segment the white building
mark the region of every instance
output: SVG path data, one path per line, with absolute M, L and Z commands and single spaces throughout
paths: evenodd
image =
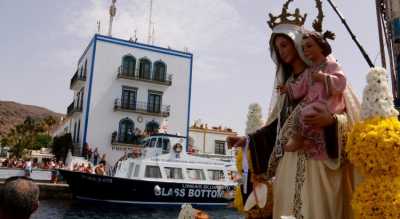
M 230 160 L 234 155 L 231 149 L 228 149 L 226 142 L 226 138 L 229 136 L 237 136 L 237 133 L 228 128 L 214 127 L 208 128 L 207 124 L 195 124 L 189 128 L 189 150 L 193 152 L 193 154 L 199 156 L 219 159 L 224 160 Z
M 78 61 L 76 71 L 70 82 L 70 87 L 74 92 L 74 98 L 67 110 L 69 121 L 68 127 L 75 143 L 74 148 L 74 154 L 82 153 L 83 143 L 87 142 L 92 149 L 97 147 L 100 154 L 105 153 L 108 161 L 113 163 L 128 150 L 132 149 L 137 142 L 137 136 L 157 130 L 163 122 L 168 121 L 168 132 L 188 136 L 192 65 L 193 55 L 189 53 L 163 48 L 96 34 L 87 47 Z

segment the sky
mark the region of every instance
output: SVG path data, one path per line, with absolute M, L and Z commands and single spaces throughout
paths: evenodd
M 153 0 L 153 20 L 155 27 L 155 45 L 183 51 L 186 46 L 194 56 L 192 92 L 191 121 L 199 120 L 212 126 L 230 127 L 239 133 L 244 133 L 247 118 L 248 106 L 252 103 L 259 103 L 263 110 L 263 119 L 266 119 L 274 79 L 275 67 L 270 57 L 268 43 L 271 31 L 267 24 L 268 14 L 280 14 L 283 0 Z M 101 21 L 101 33 L 106 35 L 108 28 L 108 9 L 112 0 L 44 0 L 38 1 L 26 0 L 0 1 L 0 26 L 2 30 L 0 36 L 0 99 L 45 107 L 56 112 L 65 113 L 68 105 L 72 102 L 74 92 L 69 89 L 69 82 L 75 72 L 78 59 L 97 30 L 97 20 Z M 340 63 L 357 95 L 361 97 L 366 82 L 365 78 L 369 68 L 366 62 L 340 20 L 327 2 L 323 1 L 325 14 L 324 29 L 328 29 L 336 33 L 337 39 L 331 43 L 334 55 Z M 381 65 L 380 60 L 375 7 L 374 1 L 356 0 L 335 0 L 336 4 L 360 42 L 376 65 Z M 113 25 L 113 37 L 128 39 L 137 31 L 138 42 L 146 42 L 150 0 L 117 0 L 117 13 Z M 290 7 L 291 11 L 297 7 L 308 16 L 305 27 L 310 29 L 317 12 L 313 0 L 296 0 Z

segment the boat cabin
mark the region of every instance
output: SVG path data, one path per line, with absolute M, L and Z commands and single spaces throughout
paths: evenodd
M 224 184 L 232 181 L 228 175 L 228 168 L 231 164 L 221 161 L 187 155 L 184 145 L 186 145 L 186 138 L 181 136 L 169 135 L 164 134 L 152 136 L 144 140 L 143 145 L 143 151 L 139 156 L 130 154 L 131 155 L 126 156 L 117 163 L 114 176 L 124 178 L 154 181 L 175 182 L 180 182 L 200 184 Z

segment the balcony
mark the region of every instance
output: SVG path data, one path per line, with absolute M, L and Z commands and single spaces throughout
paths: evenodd
M 144 138 L 144 136 L 142 135 L 129 134 L 123 135 L 125 136 L 119 135 L 120 134 L 116 131 L 114 131 L 111 136 L 111 143 L 112 145 L 127 146 L 133 146 L 140 147 L 140 144 Z
M 74 102 L 73 102 L 68 106 L 67 110 L 67 114 L 68 116 L 72 116 L 73 114 L 78 112 L 82 112 L 82 105 L 78 106 L 75 106 Z
M 151 104 L 147 102 L 138 102 L 140 101 L 132 102 L 125 102 L 120 100 L 122 99 L 115 99 L 114 106 L 114 111 L 121 111 L 138 113 L 146 115 L 149 115 L 163 117 L 169 117 L 170 113 L 170 106 L 161 105 L 157 104 Z
M 171 86 L 172 84 L 172 75 L 170 74 L 166 75 L 166 78 L 149 78 L 142 76 L 140 76 L 138 72 L 134 72 L 136 73 L 134 74 L 128 72 L 124 72 L 124 71 L 121 65 L 118 69 L 118 73 L 117 78 L 120 79 L 125 79 L 139 81 L 150 83 L 163 85 L 167 86 Z
M 86 75 L 80 75 L 78 74 L 78 70 L 77 70 L 72 78 L 70 82 L 70 89 L 75 90 L 76 90 L 84 86 L 85 84 L 86 79 Z

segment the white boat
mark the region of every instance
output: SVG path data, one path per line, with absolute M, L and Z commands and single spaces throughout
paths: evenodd
M 59 170 L 67 181 L 76 197 L 81 199 L 102 201 L 118 203 L 172 205 L 180 206 L 184 203 L 190 203 L 194 205 L 225 206 L 233 199 L 235 183 L 231 179 L 228 172 L 231 167 L 231 163 L 193 156 L 187 154 L 184 146 L 186 145 L 186 137 L 166 134 L 156 134 L 144 140 L 142 150 L 130 153 L 120 159 L 113 168 L 112 176 L 102 176 L 64 170 Z

